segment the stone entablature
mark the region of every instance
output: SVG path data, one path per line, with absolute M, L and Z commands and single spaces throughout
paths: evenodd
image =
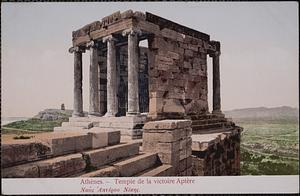
M 73 47 L 69 50 L 74 53 L 74 116 L 82 116 L 82 76 L 82 58 L 80 53 L 90 49 L 91 60 L 90 67 L 90 104 L 89 115 L 94 116 L 117 116 L 124 112 L 121 108 L 124 108 L 124 104 L 119 102 L 124 99 L 119 91 L 122 84 L 126 89 L 126 107 L 125 111 L 127 116 L 140 114 L 140 108 L 148 109 L 148 115 L 149 119 L 155 120 L 173 118 L 184 118 L 189 115 L 200 115 L 209 113 L 208 108 L 207 94 L 208 90 L 207 83 L 207 55 L 213 58 L 213 114 L 221 114 L 220 81 L 219 61 L 220 49 L 220 42 L 214 41 L 210 41 L 209 35 L 189 28 L 147 12 L 146 13 L 129 11 L 123 12 L 117 12 L 98 21 L 89 24 L 78 30 L 73 32 Z M 141 59 L 139 43 L 142 40 L 148 40 L 148 46 L 146 66 L 144 77 L 144 81 L 141 81 L 140 64 Z M 121 76 L 120 51 L 123 46 L 127 46 L 127 75 L 126 82 Z M 98 66 L 99 62 L 97 55 L 98 53 L 107 59 Z M 147 84 L 147 88 L 142 95 L 141 82 Z M 99 87 L 98 74 L 100 74 L 100 91 Z M 102 70 L 104 64 L 106 75 Z M 141 96 L 147 97 L 141 101 Z M 101 78 L 101 73 L 106 76 Z M 104 85 L 101 81 L 106 81 Z M 106 84 L 106 88 L 101 87 Z

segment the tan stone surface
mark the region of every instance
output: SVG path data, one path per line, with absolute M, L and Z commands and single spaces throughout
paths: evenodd
M 17 163 L 22 163 L 26 162 L 40 159 L 48 155 L 51 155 L 51 148 L 47 145 L 40 142 L 36 142 L 31 140 L 32 141 L 11 141 L 11 143 L 7 142 L 1 145 L 1 165 L 2 167 L 6 167 L 14 165 Z
M 141 154 L 123 161 L 113 164 L 118 170 L 120 174 L 121 175 L 119 176 L 126 177 L 132 176 L 141 172 L 153 166 L 157 163 L 158 158 L 156 153 L 144 153 L 146 154 Z
M 92 167 L 99 167 L 115 161 L 118 159 L 138 154 L 139 150 L 139 143 L 136 143 L 132 142 L 132 143 L 113 145 L 115 146 L 110 146 L 103 148 L 100 149 L 83 152 L 84 156 L 87 160 L 88 159 Z
M 119 173 L 116 167 L 110 166 L 105 166 L 103 167 L 98 169 L 98 170 L 81 175 L 78 177 L 115 177 L 119 176 Z
M 145 124 L 144 127 L 145 130 L 167 130 L 179 128 L 189 127 L 191 125 L 191 121 L 189 120 L 162 120 L 160 121 L 151 121 Z
M 72 175 L 73 174 L 78 173 L 84 170 L 86 166 L 86 163 L 82 156 L 82 154 L 78 153 L 79 154 L 74 154 L 62 156 L 55 158 L 45 160 L 34 163 L 38 166 L 39 170 L 40 177 L 46 178 L 47 177 L 56 177 Z
M 172 165 L 164 164 L 162 165 L 157 167 L 146 172 L 139 175 L 137 175 L 141 177 L 148 176 L 173 176 L 174 174 L 173 168 Z
M 4 178 L 32 178 L 39 177 L 39 170 L 37 166 L 37 165 L 29 163 L 30 164 L 25 164 L 17 166 L 7 168 L 3 168 L 1 171 L 3 179 Z

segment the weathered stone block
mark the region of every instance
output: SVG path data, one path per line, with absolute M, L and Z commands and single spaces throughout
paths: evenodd
M 143 140 L 148 141 L 166 142 L 172 142 L 177 141 L 182 138 L 180 138 L 180 130 L 168 130 L 170 131 L 165 130 L 161 130 L 161 132 L 149 132 L 152 130 L 144 130 L 143 135 Z M 152 139 L 156 138 L 155 139 L 155 140 Z M 156 129 L 155 131 L 157 131 Z
M 82 156 L 83 155 L 79 153 L 77 154 L 73 154 L 50 159 L 37 162 L 36 163 L 37 167 L 38 165 L 40 177 L 44 178 L 49 177 L 60 177 L 72 175 L 81 172 L 85 169 L 86 165 L 86 163 Z
M 184 38 L 183 34 L 181 34 L 173 30 L 166 28 L 162 29 L 161 32 L 162 36 L 167 38 L 182 42 L 183 42 Z
M 39 177 L 39 170 L 36 164 L 27 163 L 29 164 L 25 164 L 12 167 L 2 169 L 2 177 L 5 178 L 35 178 Z
M 62 155 L 74 152 L 77 152 L 92 148 L 92 142 L 91 135 L 89 135 L 86 133 L 78 133 L 78 135 L 69 135 L 71 136 L 66 135 L 62 137 L 52 138 L 44 140 L 51 146 L 51 149 L 54 156 Z
M 83 152 L 85 158 L 90 164 L 90 166 L 97 167 L 99 167 L 115 161 L 119 159 L 127 157 L 138 154 L 139 150 L 139 143 L 129 143 L 127 144 L 122 144 L 111 146 L 105 148 L 94 150 Z
M 191 148 L 192 142 L 192 138 L 190 137 L 188 137 L 179 141 L 180 143 L 180 149 L 182 149 Z
M 187 56 L 192 57 L 193 55 L 193 51 L 188 49 L 185 49 L 184 54 Z
M 190 148 L 186 148 L 179 151 L 179 160 L 182 160 L 187 158 L 192 155 L 192 149 Z
M 141 176 L 140 174 L 141 178 L 143 176 L 152 176 L 150 177 L 157 176 L 174 176 L 173 166 L 172 168 L 172 166 L 167 164 L 164 164 L 160 166 L 144 173 Z
M 163 98 L 150 98 L 149 103 L 149 112 L 150 116 L 152 114 L 160 113 L 162 112 L 163 104 Z
M 51 155 L 51 150 L 50 146 L 45 144 L 41 142 L 29 141 L 23 141 L 21 142 L 9 143 L 1 145 L 1 163 L 2 167 L 6 167 L 14 165 L 18 163 L 21 163 L 29 161 L 37 160 L 47 156 L 47 155 Z
M 121 18 L 124 19 L 131 18 L 133 15 L 133 11 L 132 10 L 128 10 L 121 13 Z
M 115 145 L 120 143 L 120 138 L 121 136 L 120 131 L 109 131 L 107 132 L 108 136 L 108 145 Z
M 159 152 L 158 155 L 161 162 L 165 164 L 171 164 L 174 168 L 176 170 L 178 166 L 180 159 L 179 161 L 179 156 L 175 155 L 177 154 L 171 153 L 163 153 Z
M 183 106 L 178 99 L 167 99 L 166 98 L 165 103 L 163 107 L 163 111 L 166 113 L 185 113 L 185 110 Z
M 105 166 L 101 168 L 100 168 L 97 170 L 92 172 L 86 173 L 80 176 L 81 177 L 116 177 L 120 176 L 120 175 L 116 167 L 110 166 Z
M 108 146 L 108 133 L 101 130 L 100 131 L 98 127 L 95 127 L 90 130 L 89 129 L 88 135 L 92 136 L 91 137 L 92 143 L 92 147 L 93 149 Z
M 63 122 L 62 125 L 62 127 L 81 127 L 85 129 L 91 129 L 89 128 L 93 127 L 93 123 L 89 122 Z
M 189 120 L 162 120 L 160 121 L 153 121 L 147 122 L 144 126 L 144 130 L 169 130 L 179 128 L 183 128 L 191 126 L 191 121 Z
M 168 65 L 173 65 L 174 63 L 173 59 L 172 58 L 164 57 L 166 56 L 156 55 L 155 58 L 155 63 L 157 64 L 161 64 L 159 63 L 163 64 Z
M 157 143 L 156 147 L 156 151 L 162 153 L 166 153 L 177 154 L 179 152 L 180 148 L 180 142 L 178 141 L 174 141 L 176 142 L 168 143 Z
M 81 127 L 73 127 L 67 126 L 65 127 L 54 127 L 54 132 L 69 131 L 82 131 L 87 130 L 85 128 Z
M 135 157 L 129 159 L 113 164 L 118 170 L 120 174 L 120 176 L 125 177 L 127 177 L 132 176 L 141 172 L 145 170 L 154 166 L 157 162 L 157 154 L 155 153 L 144 153 L 146 154 L 139 155 Z
M 182 172 L 183 171 L 187 169 L 188 168 L 192 167 L 192 156 L 190 156 L 186 158 L 179 161 L 178 171 Z

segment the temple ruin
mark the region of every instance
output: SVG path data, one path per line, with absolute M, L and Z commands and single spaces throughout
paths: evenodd
M 220 62 L 221 46 L 220 42 L 211 40 L 209 35 L 189 28 L 150 13 L 135 12 L 130 10 L 123 12 L 118 12 L 80 28 L 72 33 L 72 46 L 68 51 L 74 55 L 74 105 L 72 117 L 60 127 L 56 127 L 48 140 L 39 139 L 40 143 L 33 144 L 29 142 L 27 148 L 35 149 L 39 153 L 33 153 L 30 158 L 10 157 L 15 151 L 10 147 L 4 162 L 4 177 L 51 177 L 68 176 L 72 177 L 121 176 L 164 176 L 239 175 L 240 163 L 240 133 L 242 129 L 225 117 L 221 110 L 220 73 Z M 83 65 L 81 56 L 85 53 L 90 56 L 89 73 L 89 108 L 88 115 L 84 115 L 83 109 L 82 74 Z M 208 108 L 208 90 L 213 91 L 212 112 Z M 65 168 L 69 166 L 66 173 L 60 170 L 54 171 L 53 161 Z M 213 83 L 213 89 L 208 89 L 208 78 L 212 77 Z M 207 71 L 207 66 L 212 66 L 213 74 L 208 76 Z M 207 64 L 207 57 L 212 58 L 212 65 Z M 147 46 L 140 46 L 140 42 L 146 40 Z M 22 170 L 21 175 L 15 173 Z M 37 167 L 39 172 L 34 172 Z M 20 144 L 14 144 L 16 148 Z M 21 147 L 27 146 L 22 143 Z

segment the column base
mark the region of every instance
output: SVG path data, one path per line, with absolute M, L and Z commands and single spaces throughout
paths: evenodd
M 102 115 L 98 112 L 89 112 L 88 115 L 90 117 L 98 117 Z
M 212 113 L 213 114 L 220 117 L 225 117 L 225 116 L 222 112 L 221 110 L 213 110 Z
M 84 117 L 84 113 L 82 112 L 73 112 L 72 115 L 72 117 Z
M 106 113 L 105 114 L 103 117 L 115 117 L 116 115 L 117 114 L 109 113 L 108 112 Z
M 126 116 L 140 116 L 141 113 L 139 112 L 126 112 Z

